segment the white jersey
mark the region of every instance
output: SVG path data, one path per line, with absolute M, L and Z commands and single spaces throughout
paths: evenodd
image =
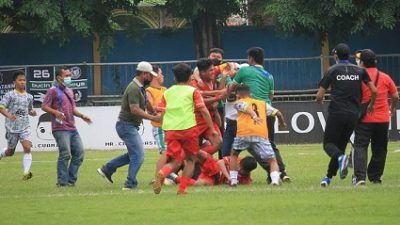
M 27 93 L 19 93 L 14 90 L 9 92 L 4 95 L 0 102 L 0 107 L 6 108 L 9 113 L 16 116 L 16 120 L 12 121 L 6 117 L 5 122 L 6 131 L 10 133 L 20 133 L 27 129 L 31 128 L 30 127 L 28 115 L 29 111 L 33 108 L 33 96 Z

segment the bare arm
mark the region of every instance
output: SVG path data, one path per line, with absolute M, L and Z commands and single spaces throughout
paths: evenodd
M 11 120 L 11 121 L 15 121 L 16 120 L 16 116 L 8 112 L 5 108 L 1 107 L 0 108 L 0 113 L 6 117 L 7 118 Z
M 132 104 L 131 106 L 130 104 L 130 112 L 135 115 L 140 117 L 146 119 L 158 122 L 160 121 L 160 117 L 158 116 L 154 116 L 150 114 L 147 113 L 139 107 L 140 106 L 136 104 Z
M 368 112 L 372 113 L 373 111 L 373 106 L 374 106 L 377 95 L 377 90 L 372 81 L 369 81 L 367 85 L 371 92 L 371 99 L 367 109 Z
M 284 118 L 283 114 L 279 111 L 276 113 L 276 116 L 278 119 L 279 126 L 282 128 L 286 128 L 287 126 L 287 125 Z
M 231 180 L 229 172 L 226 167 L 223 159 L 219 160 L 218 159 L 217 164 L 218 166 L 223 175 L 230 181 Z
M 86 122 L 87 124 L 91 124 L 92 122 L 91 118 L 83 114 L 76 109 L 78 108 L 74 108 L 73 115 L 80 118 Z
M 322 104 L 323 102 L 326 91 L 326 89 L 321 86 L 320 86 L 317 92 L 316 96 L 316 100 L 318 104 Z
M 54 116 L 59 120 L 65 120 L 65 115 L 61 112 L 46 105 L 42 105 L 42 110 L 53 115 Z
M 399 100 L 399 95 L 397 91 L 391 95 L 391 100 L 390 109 L 391 115 L 392 117 L 395 113 L 397 103 Z

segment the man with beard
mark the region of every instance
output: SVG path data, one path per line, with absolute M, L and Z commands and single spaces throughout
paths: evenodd
M 145 110 L 147 103 L 147 99 L 145 90 L 145 86 L 149 84 L 152 81 L 153 77 L 157 77 L 157 73 L 154 72 L 151 64 L 142 60 L 137 66 L 136 75 L 132 82 L 127 87 L 122 98 L 121 110 L 116 125 L 116 130 L 119 136 L 125 143 L 127 147 L 127 153 L 119 156 L 111 160 L 97 170 L 99 174 L 105 178 L 109 183 L 113 183 L 111 176 L 119 167 L 129 164 L 127 179 L 123 188 L 123 190 L 130 190 L 136 187 L 138 184 L 136 176 L 144 160 L 144 148 L 141 136 L 138 131 L 143 119 L 146 119 L 154 121 L 159 121 L 159 116 L 156 116 L 146 113 Z

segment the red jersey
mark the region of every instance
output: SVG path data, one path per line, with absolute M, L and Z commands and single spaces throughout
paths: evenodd
M 245 176 L 238 174 L 238 182 L 239 184 L 243 184 L 248 185 L 246 184 L 251 184 L 252 180 L 251 178 L 251 174 L 249 172 L 249 174 Z M 229 172 L 230 168 L 230 165 L 231 157 L 229 156 L 225 156 L 227 157 L 223 157 L 224 162 L 225 166 Z M 220 178 L 219 184 L 229 184 L 229 182 L 227 178 L 226 178 L 221 171 Z M 240 157 L 238 157 L 237 162 L 238 166 L 240 163 Z
M 362 120 L 363 123 L 381 123 L 390 121 L 390 116 L 388 98 L 389 96 L 397 91 L 397 88 L 390 76 L 383 72 L 379 71 L 379 77 L 377 85 L 377 96 L 374 107 L 374 111 L 372 114 L 366 113 Z M 366 84 L 362 83 L 362 98 L 361 103 L 367 103 L 371 98 L 371 92 Z M 375 82 L 377 75 L 377 68 L 366 68 L 372 83 L 376 83 Z
M 193 79 L 190 81 L 190 85 L 196 88 L 197 90 L 202 91 L 211 91 L 215 90 L 214 83 L 214 82 L 210 81 L 211 85 L 203 84 L 205 85 L 198 85 L 198 82 L 194 79 Z M 198 124 L 201 122 L 205 122 L 204 119 L 201 114 L 198 110 L 195 110 L 196 120 Z M 214 104 L 212 103 L 210 104 L 206 104 L 206 106 L 210 114 L 211 118 L 215 117 L 214 116 Z M 204 99 L 208 98 L 206 97 L 208 96 L 203 96 Z

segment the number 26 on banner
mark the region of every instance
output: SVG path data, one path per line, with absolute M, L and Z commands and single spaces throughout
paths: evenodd
M 50 73 L 48 69 L 42 69 L 44 70 L 36 69 L 34 71 L 33 69 L 33 74 L 34 78 L 39 78 L 37 79 L 44 78 L 50 78 Z

